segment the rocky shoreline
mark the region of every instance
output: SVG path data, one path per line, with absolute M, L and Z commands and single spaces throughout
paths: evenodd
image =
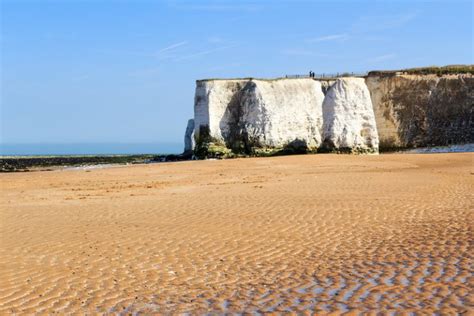
M 147 154 L 139 155 L 108 155 L 86 156 L 8 156 L 0 158 L 0 172 L 19 172 L 42 171 L 49 171 L 74 167 L 87 169 L 93 167 L 120 165 L 143 164 L 167 162 L 172 162 L 193 160 L 197 158 L 192 152 L 176 155 L 171 154 L 167 155 L 151 155 Z M 392 154 L 396 153 L 417 154 L 446 153 L 453 152 L 457 153 L 468 152 L 474 152 L 474 143 L 468 143 L 466 144 L 450 145 L 450 146 L 393 148 L 380 151 L 384 154 Z M 321 148 L 314 152 L 298 151 L 297 148 L 288 148 L 277 152 L 263 153 L 252 155 L 243 155 L 216 156 L 215 159 L 232 158 L 267 157 L 289 155 L 327 153 Z M 348 153 L 343 151 L 333 152 L 339 154 Z
M 17 172 L 40 171 L 54 170 L 59 168 L 72 167 L 82 167 L 104 165 L 146 164 L 147 163 L 153 163 L 179 161 L 186 160 L 191 158 L 183 155 L 151 155 L 145 154 L 143 155 L 100 155 L 68 156 L 5 156 L 0 158 L 0 172 Z

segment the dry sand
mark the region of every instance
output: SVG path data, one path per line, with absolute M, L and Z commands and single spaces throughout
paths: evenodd
M 347 311 L 440 311 L 444 314 L 474 311 L 473 286 L 473 153 L 458 154 L 354 156 L 344 155 L 317 155 L 155 164 L 101 169 L 1 174 L 0 314 L 59 313 L 107 313 L 228 312 L 300 312 L 339 313 Z

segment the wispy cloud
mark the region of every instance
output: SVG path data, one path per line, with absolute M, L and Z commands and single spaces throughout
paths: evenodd
M 416 12 L 410 12 L 408 13 L 390 15 L 385 15 L 363 16 L 359 18 L 346 29 L 346 32 L 319 36 L 320 37 L 309 38 L 304 41 L 307 43 L 334 42 L 342 42 L 347 40 L 356 38 L 360 40 L 375 41 L 382 41 L 386 39 L 379 31 L 390 29 L 400 28 L 408 24 L 420 14 Z M 376 35 L 369 35 L 375 31 Z
M 192 59 L 200 56 L 207 55 L 212 53 L 230 48 L 236 47 L 237 45 L 235 44 L 230 45 L 222 46 L 207 50 L 202 51 L 187 55 L 175 58 L 174 61 L 182 61 Z
M 373 62 L 380 62 L 392 59 L 396 57 L 396 54 L 392 53 L 388 54 L 386 54 L 370 58 L 366 61 Z
M 160 49 L 154 52 L 141 52 L 137 51 L 115 50 L 105 50 L 101 49 L 96 51 L 103 53 L 110 54 L 130 55 L 146 57 L 151 57 L 163 59 L 176 57 L 176 50 L 181 47 L 186 45 L 189 43 L 186 41 L 180 41 L 182 42 L 175 43 Z
M 161 49 L 155 53 L 158 55 L 161 54 L 165 52 L 173 50 L 179 47 L 183 46 L 187 44 L 187 41 L 181 41 L 183 42 L 176 43 Z
M 310 38 L 306 40 L 309 43 L 321 42 L 330 41 L 341 41 L 346 40 L 350 37 L 349 36 L 347 33 L 344 33 L 340 34 L 335 34 L 322 36 L 314 38 Z

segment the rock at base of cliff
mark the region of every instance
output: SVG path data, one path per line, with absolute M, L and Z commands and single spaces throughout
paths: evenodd
M 324 124 L 323 125 L 323 140 L 322 151 L 330 151 L 360 153 L 378 153 L 379 142 L 376 124 L 370 94 L 363 78 L 339 78 L 331 87 L 328 91 L 324 100 L 323 105 Z

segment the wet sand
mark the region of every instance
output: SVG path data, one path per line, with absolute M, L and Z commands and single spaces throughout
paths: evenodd
M 474 153 L 424 155 L 392 154 L 375 156 L 313 155 L 215 161 L 195 161 L 98 169 L 1 174 L 0 314 L 61 313 L 156 313 L 189 312 L 196 314 L 207 312 L 315 312 L 319 314 L 375 311 L 434 312 L 447 313 L 474 312 L 473 243 L 473 215 Z

